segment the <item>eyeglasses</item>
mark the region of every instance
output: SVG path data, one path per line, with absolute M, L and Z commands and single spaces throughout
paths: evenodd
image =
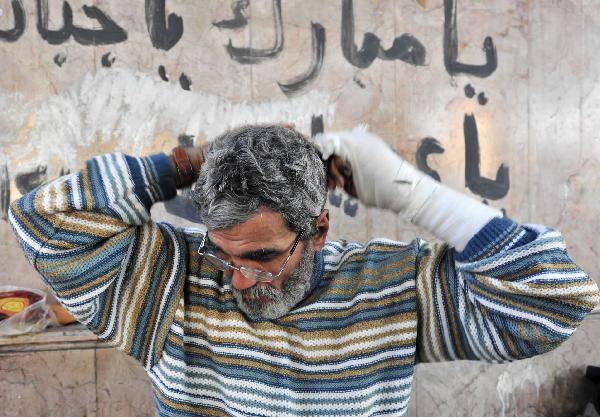
M 283 272 L 289 260 L 293 254 L 301 238 L 303 231 L 300 232 L 294 241 L 288 256 L 283 263 L 278 273 L 274 275 L 273 273 L 260 269 L 243 266 L 237 267 L 213 254 L 203 250 L 205 243 L 207 239 L 208 233 L 205 234 L 198 250 L 198 254 L 202 256 L 219 270 L 226 272 L 231 269 L 237 270 L 239 272 L 247 278 L 251 280 L 263 282 L 270 282 L 276 280 Z

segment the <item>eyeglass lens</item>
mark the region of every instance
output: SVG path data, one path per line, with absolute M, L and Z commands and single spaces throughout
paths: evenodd
M 212 254 L 208 253 L 203 253 L 204 257 L 212 264 L 218 269 L 222 271 L 227 271 L 231 268 L 238 269 L 246 278 L 257 281 L 269 281 L 273 279 L 273 274 L 269 272 L 253 268 L 246 267 L 242 266 L 243 267 L 236 268 L 230 264 Z

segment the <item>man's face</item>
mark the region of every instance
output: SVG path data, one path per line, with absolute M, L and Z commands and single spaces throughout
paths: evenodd
M 322 249 L 328 225 L 327 213 L 317 219 L 317 226 L 321 223 L 326 223 L 325 233 L 321 233 L 308 241 L 301 240 L 280 276 L 272 282 L 258 282 L 246 277 L 236 270 L 231 271 L 232 291 L 237 300 L 240 309 L 253 319 L 274 319 L 282 316 L 304 298 L 310 286 L 313 269 L 314 251 Z M 215 255 L 238 267 L 244 266 L 264 270 L 276 275 L 287 257 L 297 236 L 295 232 L 289 230 L 281 214 L 264 208 L 257 214 L 245 222 L 231 228 L 209 231 L 209 237 L 212 243 L 218 247 Z

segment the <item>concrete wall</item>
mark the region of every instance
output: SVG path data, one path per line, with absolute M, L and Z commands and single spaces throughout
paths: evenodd
M 520 1 L 426 0 L 284 1 L 167 1 L 165 16 L 159 0 L 123 2 L 112 0 L 68 1 L 73 17 L 65 23 L 61 1 L 0 1 L 0 216 L 5 216 L 7 203 L 40 182 L 81 166 L 86 159 L 101 152 L 119 151 L 135 155 L 170 150 L 175 144 L 206 141 L 225 129 L 245 122 L 289 122 L 307 134 L 320 130 L 346 129 L 365 122 L 407 158 L 451 186 L 506 211 L 513 219 L 557 227 L 565 234 L 572 257 L 600 283 L 600 260 L 598 256 L 600 171 L 600 89 L 596 84 L 600 70 L 600 1 L 586 0 Z M 586 363 L 600 365 L 598 315 L 592 315 L 567 345 L 544 357 L 506 365 L 459 363 L 418 366 L 411 413 L 421 416 L 494 415 L 544 416 L 575 415 L 585 404 L 589 392 L 582 378 Z M 329 196 L 332 224 L 331 236 L 364 241 L 374 236 L 406 240 L 425 234 L 388 213 L 363 207 L 338 192 Z M 0 220 L 0 283 L 42 287 L 34 272 L 25 262 L 4 220 Z M 46 360 L 70 362 L 68 352 Z M 101 24 L 90 17 L 102 13 L 110 20 Z

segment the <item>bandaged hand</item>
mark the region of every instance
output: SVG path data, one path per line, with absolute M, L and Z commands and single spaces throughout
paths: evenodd
M 326 161 L 335 156 L 341 158 L 348 164 L 351 171 L 351 180 L 359 199 L 364 205 L 393 211 L 400 214 L 404 218 L 428 230 L 453 246 L 458 250 L 463 250 L 469 240 L 490 220 L 501 215 L 499 211 L 446 187 L 420 171 L 401 157 L 382 139 L 366 130 L 366 126 L 360 126 L 350 131 L 323 133 L 315 136 L 314 143 L 322 154 L 322 158 Z
M 338 156 L 348 163 L 351 170 L 352 179 L 359 200 L 366 206 L 376 207 L 402 213 L 408 209 L 407 217 L 411 217 L 413 213 L 423 202 L 438 184 L 407 162 L 379 137 L 367 131 L 365 126 L 360 126 L 350 131 L 344 131 L 319 134 L 314 139 L 316 146 L 321 152 L 324 160 L 330 160 L 334 156 Z M 425 191 L 419 195 L 413 194 L 414 189 L 422 181 L 429 183 Z

